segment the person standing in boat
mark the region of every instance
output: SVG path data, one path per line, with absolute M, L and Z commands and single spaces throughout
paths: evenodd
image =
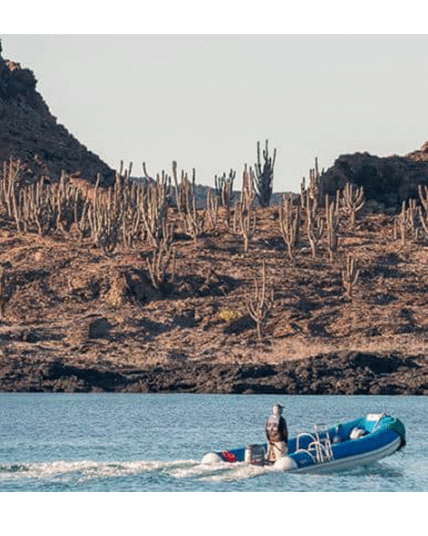
M 286 455 L 288 451 L 288 433 L 286 421 L 282 415 L 283 410 L 283 406 L 279 404 L 275 404 L 272 409 L 272 413 L 267 420 L 265 426 L 266 436 L 268 443 L 268 448 L 266 458 L 269 461 L 274 462 L 281 457 Z

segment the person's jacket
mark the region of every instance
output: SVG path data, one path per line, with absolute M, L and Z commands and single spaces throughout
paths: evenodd
M 269 418 L 267 419 L 265 428 L 267 440 L 271 442 L 281 442 L 283 441 L 287 442 L 288 438 L 288 434 L 286 422 L 284 418 L 279 415 L 271 414 Z

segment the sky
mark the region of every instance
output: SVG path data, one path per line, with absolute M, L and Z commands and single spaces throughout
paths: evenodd
M 141 176 L 144 161 L 151 176 L 164 170 L 171 175 L 173 159 L 177 161 L 179 170 L 196 170 L 197 183 L 213 186 L 215 175 L 236 171 L 235 187 L 239 188 L 245 163 L 253 167 L 257 159 L 257 141 L 263 147 L 268 139 L 270 156 L 277 149 L 274 177 L 274 191 L 299 191 L 302 177 L 307 179 L 317 156 L 320 169 L 328 169 L 340 155 L 365 151 L 378 156 L 403 155 L 419 148 L 428 138 L 428 108 L 426 104 L 428 89 L 428 36 L 409 34 L 220 34 L 200 33 L 169 34 L 53 33 L 48 28 L 31 34 L 31 24 L 28 33 L 1 32 L 3 56 L 33 70 L 38 81 L 37 87 L 53 114 L 77 139 L 115 170 L 123 159 L 126 166 L 133 162 L 133 175 Z

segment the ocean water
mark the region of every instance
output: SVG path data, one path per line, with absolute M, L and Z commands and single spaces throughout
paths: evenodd
M 363 396 L 192 395 L 188 394 L 4 394 L 0 395 L 0 491 L 7 492 L 335 492 L 428 492 L 428 399 L 423 397 Z M 403 450 L 371 466 L 327 475 L 297 475 L 280 473 L 269 467 L 264 468 L 239 464 L 203 465 L 200 461 L 206 452 L 228 449 L 264 441 L 264 421 L 277 400 L 283 404 L 290 435 L 312 428 L 314 424 L 334 424 L 355 418 L 367 413 L 384 411 L 401 419 L 406 426 L 407 444 Z

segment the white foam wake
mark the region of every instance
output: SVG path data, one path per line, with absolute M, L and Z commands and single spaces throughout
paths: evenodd
M 183 464 L 196 463 L 196 462 L 187 460 L 163 461 L 126 461 L 100 462 L 87 460 L 73 462 L 63 461 L 44 462 L 36 463 L 6 464 L 0 464 L 0 480 L 5 480 L 21 478 L 25 478 L 46 479 L 74 475 L 87 478 L 132 475 L 134 474 L 167 471 L 169 467 L 176 467 Z
M 58 480 L 64 480 L 73 479 L 82 480 L 107 477 L 116 477 L 152 473 L 161 473 L 177 479 L 194 479 L 206 481 L 233 481 L 251 478 L 273 470 L 271 467 L 261 467 L 239 463 L 232 464 L 228 463 L 206 464 L 193 460 L 179 460 L 167 461 L 151 460 L 129 461 L 102 462 L 87 460 L 81 461 L 60 461 L 33 463 L 9 464 L 0 464 L 0 481 L 23 479 Z

